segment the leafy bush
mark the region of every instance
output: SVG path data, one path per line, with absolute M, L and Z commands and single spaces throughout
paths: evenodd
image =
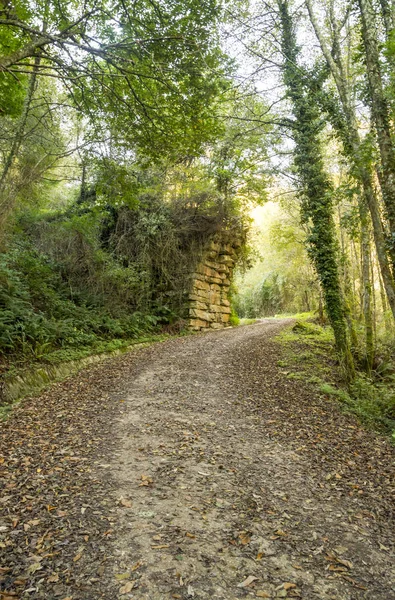
M 360 374 L 354 381 L 349 390 L 339 389 L 327 384 L 321 385 L 321 391 L 329 395 L 335 396 L 346 406 L 349 411 L 359 416 L 362 420 L 375 426 L 388 433 L 395 433 L 395 391 L 394 386 L 387 383 L 375 383 L 370 379 Z
M 0 354 L 20 354 L 39 359 L 59 348 L 95 347 L 102 341 L 115 338 L 124 339 L 133 339 L 147 331 L 152 331 L 162 317 L 129 310 L 127 304 L 122 307 L 116 306 L 116 310 L 111 310 L 111 304 L 100 304 L 100 300 L 87 304 L 81 295 L 73 293 L 61 277 L 61 268 L 25 241 L 17 244 L 6 254 L 0 255 Z

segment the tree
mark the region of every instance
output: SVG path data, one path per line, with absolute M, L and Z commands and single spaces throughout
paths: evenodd
M 393 142 L 393 128 L 391 123 L 389 106 L 385 91 L 383 80 L 379 46 L 376 33 L 377 27 L 374 9 L 370 0 L 358 0 L 362 29 L 362 38 L 367 77 L 372 118 L 375 128 L 380 159 L 379 172 L 379 179 L 389 227 L 389 250 L 394 270 L 395 264 L 395 150 Z
M 339 104 L 329 92 L 322 91 L 321 101 L 338 136 L 343 145 L 344 152 L 351 164 L 352 175 L 356 178 L 361 189 L 360 204 L 361 222 L 363 226 L 362 238 L 367 242 L 368 236 L 365 230 L 368 226 L 365 213 L 367 207 L 370 213 L 376 250 L 387 297 L 392 313 L 395 319 L 395 285 L 390 263 L 387 253 L 387 247 L 379 203 L 374 185 L 372 164 L 366 152 L 366 143 L 361 138 L 359 131 L 355 103 L 352 76 L 346 69 L 347 60 L 344 56 L 341 41 L 342 26 L 347 22 L 348 10 L 336 20 L 332 2 L 328 17 L 330 24 L 331 39 L 333 52 L 329 48 L 327 41 L 315 15 L 311 0 L 305 0 L 311 22 L 329 71 L 333 78 L 338 92 Z M 368 280 L 365 286 L 367 295 L 370 285 Z M 369 274 L 369 266 L 362 270 Z M 363 256 L 367 257 L 370 252 L 364 251 Z
M 0 69 L 8 82 L 13 80 L 24 89 L 24 100 L 19 105 L 19 116 L 14 122 L 13 143 L 4 153 L 0 187 L 4 191 L 8 178 L 12 189 L 12 168 L 23 140 L 27 138 L 26 125 L 39 80 L 56 79 L 62 92 L 61 104 L 73 107 L 83 124 L 83 140 L 96 154 L 116 144 L 125 153 L 143 153 L 155 160 L 168 155 L 174 162 L 188 156 L 198 156 L 205 142 L 215 139 L 221 128 L 215 117 L 218 96 L 228 85 L 226 75 L 228 66 L 219 48 L 216 25 L 221 9 L 215 0 L 181 2 L 177 0 L 162 5 L 146 0 L 116 2 L 112 4 L 105 0 L 77 5 L 49 0 L 42 0 L 34 4 L 26 0 L 17 4 L 6 3 L 0 11 Z M 17 106 L 4 103 L 2 115 L 18 115 Z M 59 97 L 54 102 L 48 101 L 49 112 L 59 110 Z
M 332 186 L 328 177 L 324 170 L 324 165 L 319 134 L 322 127 L 322 122 L 314 92 L 314 74 L 305 72 L 298 64 L 298 50 L 294 28 L 289 10 L 288 0 L 278 0 L 278 5 L 282 40 L 282 50 L 284 57 L 283 76 L 295 119 L 293 134 L 295 145 L 295 165 L 301 182 L 303 202 L 303 216 L 310 229 L 308 237 L 309 251 L 322 286 L 329 319 L 334 331 L 337 348 L 343 362 L 348 380 L 354 377 L 354 368 L 345 316 L 345 307 L 341 289 L 337 260 L 336 239 L 332 210 Z

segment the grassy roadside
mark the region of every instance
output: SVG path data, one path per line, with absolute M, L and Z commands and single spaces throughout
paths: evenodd
M 303 314 L 294 316 L 296 322 L 277 336 L 276 341 L 282 348 L 282 358 L 278 363 L 287 379 L 302 381 L 318 390 L 322 393 L 337 399 L 345 411 L 353 413 L 366 425 L 395 439 L 395 361 L 389 357 L 389 353 L 383 353 L 386 357 L 380 359 L 376 369 L 370 377 L 359 371 L 353 384 L 347 389 L 342 378 L 341 369 L 336 356 L 332 331 L 330 327 L 323 327 L 311 321 L 311 314 Z

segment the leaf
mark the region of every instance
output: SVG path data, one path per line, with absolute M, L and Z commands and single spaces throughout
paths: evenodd
M 341 566 L 337 566 L 333 564 L 331 564 L 326 568 L 330 571 L 335 572 L 346 572 L 347 570 L 347 569 Z
M 56 573 L 55 573 L 48 577 L 47 582 L 50 583 L 57 583 L 59 580 L 59 575 Z
M 353 567 L 352 561 L 351 563 L 350 561 L 343 559 L 337 558 L 337 562 L 341 564 L 342 565 L 346 566 L 348 569 L 352 569 Z
M 152 545 L 151 548 L 154 549 L 162 549 L 171 547 L 168 545 L 170 544 L 164 544 L 160 545 Z
M 270 594 L 262 590 L 256 592 L 256 597 L 265 598 L 271 598 Z
M 122 581 L 129 578 L 131 573 L 127 572 L 126 573 L 118 574 L 115 575 L 115 577 L 118 581 Z
M 256 560 L 258 561 L 262 560 L 262 559 L 264 555 L 264 553 L 262 552 L 258 552 L 257 557 L 256 555 Z
M 298 587 L 295 585 L 297 584 L 291 583 L 287 583 L 289 582 L 285 583 L 284 582 L 283 587 L 286 591 L 287 590 Z
M 249 586 L 255 581 L 259 578 L 249 575 L 243 582 L 239 583 L 237 587 L 241 588 L 245 588 Z
M 134 582 L 126 582 L 125 585 L 120 588 L 119 593 L 120 595 L 124 595 L 132 591 L 132 590 L 134 586 Z
M 132 502 L 129 500 L 125 498 L 121 497 L 119 501 L 119 504 L 127 508 L 131 508 L 132 506 Z
M 148 486 L 152 484 L 153 482 L 152 478 L 146 475 L 141 475 L 141 479 L 142 481 L 139 485 L 139 487 L 144 486 Z
M 379 543 L 379 546 L 380 550 L 389 551 L 390 549 L 390 548 L 383 545 L 384 544 Z
M 29 574 L 33 574 L 37 571 L 43 568 L 41 564 L 38 562 L 34 563 L 27 569 L 27 571 Z
M 244 531 L 240 533 L 238 537 L 239 537 L 240 543 L 243 545 L 248 545 L 251 540 L 251 534 L 247 532 Z

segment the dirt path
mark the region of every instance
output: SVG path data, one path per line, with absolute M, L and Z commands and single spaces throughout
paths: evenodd
M 286 323 L 268 320 L 253 326 L 172 340 L 88 370 L 19 408 L 4 428 L 5 468 L 4 519 L 0 521 L 4 559 L 0 599 L 38 598 L 67 600 L 133 598 L 152 600 L 179 598 L 234 600 L 247 597 L 273 598 L 394 600 L 395 576 L 393 545 L 394 451 L 384 439 L 362 429 L 353 418 L 342 414 L 335 403 L 294 381 L 288 381 L 279 368 L 280 348 L 272 338 Z

